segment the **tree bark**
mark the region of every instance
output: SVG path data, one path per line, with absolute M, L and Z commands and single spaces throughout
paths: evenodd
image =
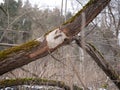
M 71 38 L 75 35 L 79 33 L 82 29 L 83 28 L 86 26 L 100 13 L 111 0 L 90 0 L 83 8 L 82 10 L 81 10 L 74 16 L 65 23 L 58 28 L 47 33 L 42 37 L 35 40 L 34 40 L 22 45 L 8 49 L 0 52 L 0 75 L 1 75 L 10 71 L 17 68 L 27 64 L 39 58 L 41 58 L 49 54 L 49 52 L 52 52 L 61 46 L 66 44 L 67 43 L 72 41 Z M 82 23 L 83 13 L 85 16 L 85 21 L 84 26 Z
M 119 76 L 118 72 L 116 72 L 113 68 L 107 61 L 106 59 L 105 61 L 105 59 L 102 55 L 95 47 L 95 46 L 90 43 L 84 43 L 84 46 L 82 47 L 82 43 L 80 39 L 75 39 L 78 46 L 79 46 L 84 49 L 93 59 L 97 64 L 104 72 L 113 82 L 120 90 L 120 74 Z

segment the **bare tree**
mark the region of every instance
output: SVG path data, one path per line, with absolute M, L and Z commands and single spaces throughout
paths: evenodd
M 12 70 L 27 64 L 37 59 L 45 56 L 52 52 L 61 46 L 68 44 L 73 40 L 72 38 L 76 35 L 85 27 L 97 16 L 110 1 L 111 0 L 91 0 L 86 4 L 88 5 L 84 6 L 82 10 L 81 10 L 74 16 L 65 23 L 63 24 L 58 28 L 47 33 L 43 36 L 39 38 L 29 42 L 20 46 L 14 47 L 0 52 L 0 75 L 1 75 Z M 82 17 L 83 13 L 85 16 L 85 22 L 86 23 L 82 24 Z

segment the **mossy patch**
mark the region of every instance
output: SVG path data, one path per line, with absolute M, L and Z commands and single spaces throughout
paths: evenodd
M 95 0 L 89 0 L 89 2 L 84 6 L 83 7 L 80 11 L 77 12 L 74 16 L 69 19 L 64 23 L 61 25 L 67 25 L 65 24 L 72 23 L 77 17 L 81 16 L 80 15 L 87 7 L 96 2 Z
M 107 83 L 105 84 L 104 85 L 103 83 L 102 88 L 107 89 L 108 85 Z
M 31 48 L 36 46 L 40 44 L 41 43 L 35 40 L 31 40 L 33 41 L 30 41 L 26 43 L 19 46 L 16 46 L 2 51 L 0 51 L 0 60 L 2 60 L 6 58 L 9 54 L 15 53 L 22 50 L 25 51 L 31 49 Z
M 65 90 L 70 90 L 69 86 L 65 85 L 64 83 L 60 81 L 50 80 L 38 78 L 19 78 L 17 79 L 13 79 L 1 80 L 0 83 L 0 88 L 11 86 L 24 85 L 32 85 L 30 84 L 37 85 L 44 85 L 53 86 L 57 86 L 61 88 L 65 88 Z

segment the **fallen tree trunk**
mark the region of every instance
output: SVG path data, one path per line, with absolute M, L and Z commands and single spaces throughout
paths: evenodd
M 89 24 L 105 7 L 110 1 L 111 0 L 90 0 L 83 8 L 83 9 L 78 12 L 78 13 L 65 23 L 59 28 L 58 28 L 47 33 L 42 37 L 35 40 L 34 40 L 22 45 L 8 49 L 0 52 L 0 75 L 1 75 L 12 70 L 27 64 L 39 58 L 41 58 L 49 54 L 49 52 L 52 52 L 61 46 L 67 44 L 65 43 L 70 42 L 72 37 L 80 32 L 82 28 L 83 28 Z M 85 20 L 84 26 L 82 23 L 82 16 L 84 13 L 86 22 Z
M 113 68 L 107 61 L 99 51 L 99 50 L 96 49 L 95 46 L 90 43 L 84 43 L 84 46 L 82 46 L 82 43 L 80 37 L 79 39 L 75 39 L 76 42 L 78 46 L 79 46 L 89 54 L 97 64 L 104 72 L 114 83 L 120 90 L 120 74 L 119 76 L 118 72 L 116 72 Z
M 50 80 L 38 78 L 20 78 L 18 79 L 13 79 L 1 80 L 0 83 L 0 89 L 7 87 L 9 87 L 21 85 L 31 85 L 29 86 L 39 85 L 39 86 L 43 85 L 47 87 L 48 86 L 52 86 L 62 88 L 65 90 L 70 90 L 70 87 L 66 85 L 64 85 L 66 84 L 60 81 Z

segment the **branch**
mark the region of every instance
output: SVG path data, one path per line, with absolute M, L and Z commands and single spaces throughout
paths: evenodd
M 27 73 L 28 73 L 37 78 L 40 77 L 34 73 L 33 73 L 30 71 L 22 67 L 20 69 L 26 72 Z
M 100 13 L 110 1 L 111 0 L 91 0 L 85 5 L 87 6 L 84 6 L 82 10 L 81 10 L 74 16 L 60 27 L 47 33 L 42 37 L 29 42 L 19 46 L 13 47 L 11 48 L 0 52 L 0 75 L 1 75 L 12 70 L 27 64 L 38 59 L 43 57 L 49 54 L 49 51 L 52 52 L 61 46 L 65 45 L 67 43 L 72 41 L 71 39 L 72 37 L 80 32 L 82 28 L 86 26 Z M 85 18 L 85 25 L 82 24 L 82 16 L 84 12 Z
M 105 61 L 105 59 L 102 55 L 95 47 L 96 46 L 94 46 L 90 43 L 85 43 L 84 49 L 93 59 L 97 64 L 104 72 L 113 82 L 120 90 L 120 74 L 119 76 L 118 72 L 116 72 L 113 68 L 107 61 L 106 59 Z M 82 48 L 81 40 L 77 38 L 78 39 L 74 39 L 76 42 L 78 46 Z
M 64 63 L 53 55 L 52 54 L 49 50 L 49 54 L 53 59 L 66 66 L 66 64 Z
M 0 43 L 0 46 L 5 46 L 9 47 L 18 46 L 17 44 L 13 44 L 5 43 Z
M 2 6 L 0 6 L 0 11 L 1 9 L 6 16 L 7 16 L 7 13 Z

